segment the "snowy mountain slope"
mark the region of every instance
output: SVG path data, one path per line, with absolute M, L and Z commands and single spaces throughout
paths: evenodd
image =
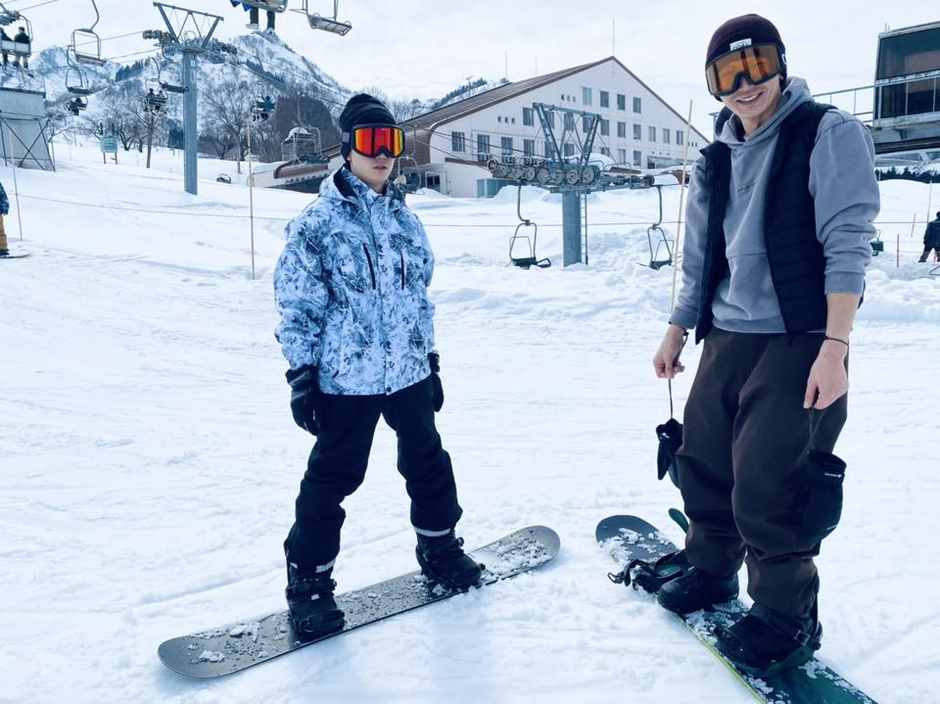
M 304 88 L 309 92 L 320 91 L 328 99 L 342 103 L 350 92 L 308 59 L 299 55 L 273 32 L 251 32 L 237 38 L 231 43 L 239 50 L 232 60 L 237 68 L 237 75 L 250 83 L 266 86 L 270 91 L 282 86 Z M 35 72 L 45 78 L 48 102 L 57 103 L 67 98 L 66 75 L 69 70 L 65 48 L 53 47 L 39 52 L 33 66 Z M 121 81 L 114 82 L 120 65 L 109 61 L 103 68 L 82 66 L 81 70 L 96 92 L 104 90 L 118 91 L 124 81 L 137 81 L 158 78 L 153 62 L 147 62 L 140 73 L 134 74 Z M 207 60 L 199 61 L 199 86 L 201 92 L 211 91 L 220 78 L 231 73 L 229 64 L 214 64 Z M 178 60 L 166 60 L 158 55 L 162 70 L 162 80 L 180 81 Z M 69 82 L 74 82 L 76 73 L 73 69 Z
M 438 424 L 454 464 L 465 515 L 458 530 L 475 546 L 528 522 L 552 525 L 563 538 L 557 563 L 541 572 L 382 623 L 223 681 L 197 684 L 174 676 L 159 665 L 155 648 L 164 638 L 283 607 L 282 543 L 311 442 L 291 421 L 283 360 L 273 337 L 272 269 L 282 245 L 283 223 L 309 201 L 309 195 L 255 191 L 257 280 L 251 281 L 246 189 L 204 181 L 198 198 L 182 193 L 179 158 L 158 151 L 154 170 L 102 163 L 96 149 L 58 146 L 59 173 L 17 172 L 26 242 L 19 242 L 11 172 L 0 167 L 14 210 L 6 220 L 12 248 L 34 251 L 31 259 L 0 263 L 0 438 L 0 524 L 3 577 L 0 702 L 330 702 L 751 702 L 738 684 L 674 619 L 642 596 L 607 582 L 608 560 L 594 546 L 593 526 L 603 515 L 630 511 L 649 517 L 678 539 L 664 512 L 680 500 L 671 485 L 654 481 L 655 426 L 668 414 L 665 386 L 652 376 L 651 361 L 669 306 L 672 269 L 646 269 L 645 225 L 657 212 L 654 193 L 624 192 L 597 195 L 589 203 L 591 265 L 562 269 L 559 198 L 527 190 L 522 212 L 540 224 L 539 253 L 557 262 L 551 269 L 524 271 L 506 266 L 508 238 L 516 222 L 513 192 L 489 201 L 448 199 L 432 193 L 409 198 L 426 225 L 439 262 L 432 288 L 446 399 Z M 935 698 L 938 564 L 933 559 L 940 489 L 930 444 L 936 434 L 935 366 L 940 330 L 940 285 L 924 265 L 893 266 L 896 229 L 907 263 L 919 252 L 918 234 L 895 224 L 925 210 L 927 186 L 888 181 L 881 227 L 890 251 L 876 261 L 853 341 L 851 415 L 837 451 L 849 462 L 843 523 L 823 547 L 821 607 L 826 633 L 821 656 L 880 701 L 915 704 Z M 345 591 L 415 568 L 404 485 L 394 468 L 395 437 L 381 426 L 364 486 L 350 500 L 336 578 Z M 701 348 L 689 347 L 685 360 L 691 370 L 674 385 L 682 404 Z M 679 192 L 667 190 L 666 216 L 676 213 Z M 210 179 L 221 164 L 200 160 L 201 175 Z

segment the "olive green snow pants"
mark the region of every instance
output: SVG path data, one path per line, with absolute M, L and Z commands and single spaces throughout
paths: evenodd
M 678 454 L 679 483 L 690 525 L 685 547 L 691 564 L 716 577 L 736 573 L 745 559 L 748 571 L 748 592 L 754 601 L 787 614 L 803 615 L 813 607 L 818 589 L 818 574 L 812 558 L 819 553 L 819 537 L 807 537 L 804 525 L 807 508 L 807 457 L 810 450 L 831 453 L 847 416 L 846 395 L 822 411 L 802 408 L 808 375 L 824 338 L 821 333 L 777 334 L 732 333 L 713 328 L 706 337 L 701 361 L 685 408 L 683 443 Z M 841 479 L 837 494 L 841 509 Z

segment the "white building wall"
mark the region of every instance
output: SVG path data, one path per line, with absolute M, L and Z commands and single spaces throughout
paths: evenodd
M 523 110 L 538 102 L 600 114 L 607 123 L 607 134 L 597 133 L 594 152 L 606 151 L 619 164 L 633 168 L 648 169 L 651 157 L 678 159 L 683 157 L 685 121 L 615 61 L 611 60 L 437 127 L 431 138 L 431 162 L 440 164 L 448 156 L 476 161 L 479 147 L 489 140 L 489 153 L 497 157 L 507 154 L 524 156 L 525 140 L 532 140 L 536 156 L 545 156 L 545 145 L 537 115 L 533 114 L 533 125 L 525 125 Z M 447 172 L 455 174 L 448 181 L 450 195 L 462 197 L 477 196 L 475 170 L 456 164 L 446 164 Z M 706 145 L 709 140 L 693 129 L 690 142 L 690 153 Z M 556 114 L 555 135 L 561 136 L 561 114 Z M 454 143 L 454 133 L 463 134 L 462 152 L 459 137 Z M 602 92 L 607 92 L 607 106 L 602 105 Z M 618 136 L 618 123 L 623 123 L 623 136 Z M 511 150 L 503 143 L 503 138 L 511 140 Z M 590 104 L 585 104 L 585 97 L 590 97 Z

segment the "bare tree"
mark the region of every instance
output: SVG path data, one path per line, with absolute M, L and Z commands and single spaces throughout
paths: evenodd
M 90 106 L 84 118 L 87 130 L 94 134 L 112 134 L 118 138 L 125 151 L 129 150 L 140 137 L 141 127 L 134 115 L 133 103 L 139 90 L 139 84 L 135 82 L 126 82 L 106 91 L 102 91 L 89 98 Z
M 391 99 L 387 105 L 398 123 L 406 122 L 422 112 L 423 108 L 421 101 L 416 98 L 411 99 L 400 97 Z
M 204 109 L 203 113 L 206 123 L 204 133 L 238 147 L 237 170 L 241 174 L 241 147 L 246 123 L 250 116 L 254 95 L 248 82 L 238 74 L 237 68 L 233 66 L 225 77 L 214 85 L 213 90 L 203 93 Z

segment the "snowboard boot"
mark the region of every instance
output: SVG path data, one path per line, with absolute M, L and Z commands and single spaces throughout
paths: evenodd
M 747 614 L 732 626 L 718 629 L 716 647 L 730 662 L 742 671 L 759 676 L 771 676 L 783 670 L 801 665 L 812 659 L 815 651 L 820 648 L 822 632 L 816 605 L 807 616 L 790 616 L 759 604 L 754 604 Z
M 445 535 L 431 537 L 417 534 L 416 556 L 422 572 L 428 578 L 449 588 L 463 590 L 478 584 L 485 566 L 473 560 L 462 548 L 464 542 L 463 538 L 456 538 L 453 529 Z
M 300 575 L 293 566 L 288 566 L 289 579 L 286 594 L 291 622 L 300 640 L 311 640 L 341 630 L 344 625 L 344 612 L 338 608 L 334 598 L 336 583 L 331 576 L 332 570 L 306 575 Z
M 5 257 L 9 256 L 9 251 L 6 249 L 0 249 L 0 257 Z
M 663 584 L 658 591 L 657 598 L 662 607 L 679 614 L 686 614 L 710 607 L 716 604 L 733 600 L 738 596 L 739 588 L 737 574 L 726 577 L 716 577 L 691 566 L 678 577 Z

